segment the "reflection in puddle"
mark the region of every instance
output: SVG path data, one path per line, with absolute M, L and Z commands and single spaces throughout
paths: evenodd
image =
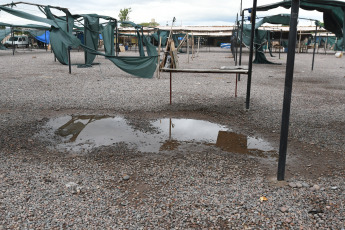
M 99 116 L 88 116 L 67 116 L 51 120 L 47 123 L 45 128 L 53 132 L 44 133 L 51 139 L 59 138 L 58 148 L 74 151 L 87 151 L 100 146 L 109 146 L 121 143 L 125 143 L 130 147 L 136 148 L 142 152 L 154 152 L 174 150 L 179 148 L 184 143 L 198 143 L 219 146 L 223 151 L 235 152 L 245 154 L 260 154 L 274 150 L 270 145 L 262 140 L 232 132 L 224 126 L 206 121 L 189 119 L 170 119 L 166 118 L 148 122 L 145 127 L 138 128 L 136 124 L 145 124 L 145 121 L 139 122 L 132 122 L 121 117 Z

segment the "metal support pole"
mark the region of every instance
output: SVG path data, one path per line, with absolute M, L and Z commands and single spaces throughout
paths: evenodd
M 45 45 L 46 53 L 48 49 L 46 48 L 48 48 L 47 43 L 46 33 L 47 31 L 45 29 Z
M 69 70 L 69 74 L 71 74 L 71 61 L 70 52 L 70 48 L 68 45 L 67 49 L 68 53 L 68 60 Z M 66 12 L 66 17 L 67 29 L 67 33 L 69 33 L 69 22 L 68 15 Z M 84 39 L 86 39 L 85 33 L 84 35 Z
M 141 35 L 142 33 L 141 45 L 144 51 L 144 46 L 143 39 L 145 39 L 144 36 L 143 31 L 143 27 L 141 27 Z
M 316 48 L 316 44 L 317 30 L 317 24 L 315 30 L 314 44 L 313 51 L 312 66 L 311 70 L 313 71 L 314 67 L 315 54 Z
M 326 41 L 324 45 L 325 53 L 326 55 L 327 53 L 328 39 L 328 32 L 327 34 Z
M 71 59 L 70 52 L 71 48 L 69 45 L 67 49 L 68 49 L 68 56 L 69 70 L 69 74 L 71 74 Z
M 188 58 L 187 63 L 189 63 L 189 35 L 187 32 L 187 60 Z
M 172 103 L 172 72 L 170 72 L 170 106 Z
M 238 48 L 237 43 L 238 45 L 238 34 L 239 30 L 238 23 L 238 15 L 237 13 L 236 20 L 236 43 L 235 58 L 235 66 L 237 66 L 238 60 Z
M 239 62 L 239 66 L 241 66 L 242 62 L 242 46 L 243 32 L 244 16 L 244 11 L 242 11 L 241 27 L 241 33 L 240 42 L 241 40 L 240 45 L 240 51 Z M 240 81 L 240 76 L 241 76 L 239 73 L 238 77 L 238 81 Z
M 285 80 L 284 97 L 282 115 L 281 132 L 280 137 L 279 158 L 278 165 L 277 180 L 280 181 L 284 180 L 285 173 L 286 157 L 288 137 L 289 122 L 290 112 L 291 99 L 293 78 L 294 71 L 295 55 L 295 51 L 297 31 L 297 27 L 299 10 L 300 0 L 291 0 L 291 13 L 289 34 L 288 47 L 287 60 Z
M 13 57 L 15 52 L 14 39 L 14 29 L 15 28 L 11 27 L 11 32 L 12 36 L 11 34 L 12 40 L 12 47 Z
M 116 50 L 115 53 L 117 57 L 119 53 L 118 52 L 119 47 L 118 44 L 118 26 L 117 19 L 115 19 L 115 29 L 116 35 L 115 39 L 116 43 L 115 48 Z
M 282 29 L 280 32 L 279 46 L 279 60 L 281 57 L 281 49 L 282 41 L 281 43 L 282 37 Z
M 248 110 L 250 106 L 250 94 L 251 86 L 252 68 L 253 59 L 254 43 L 255 25 L 256 14 L 257 4 L 257 0 L 253 0 L 252 16 L 251 33 L 251 38 L 249 59 L 248 70 L 247 88 L 246 101 L 246 109 Z
M 236 74 L 236 78 L 235 89 L 235 97 L 237 97 L 237 93 L 238 81 L 238 76 L 237 75 L 239 74 Z

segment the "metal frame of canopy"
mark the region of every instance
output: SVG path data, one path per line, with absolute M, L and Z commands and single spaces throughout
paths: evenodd
M 224 74 L 236 74 L 235 93 L 235 97 L 237 97 L 237 83 L 238 85 L 237 79 L 238 81 L 237 75 L 240 74 L 248 74 L 248 69 L 244 68 L 233 67 L 235 68 L 227 69 L 180 69 L 164 68 L 160 69 L 164 72 L 169 72 L 170 74 L 170 106 L 172 103 L 172 73 L 205 73 Z
M 26 2 L 22 2 L 22 1 L 20 2 L 14 2 L 7 4 L 0 5 L 0 6 L 4 6 L 6 7 L 10 6 L 12 7 L 19 4 L 23 4 L 27 5 L 36 6 L 43 12 L 43 10 L 39 7 L 46 7 L 46 5 L 32 3 Z M 50 8 L 52 8 L 63 11 L 66 15 L 67 31 L 68 34 L 72 28 L 69 28 L 68 18 L 68 14 L 70 14 L 68 8 L 66 8 L 55 6 L 51 6 L 49 5 Z M 71 74 L 71 58 L 70 53 L 71 47 L 67 47 L 68 64 L 69 68 L 69 74 Z M 114 21 L 116 26 L 115 25 L 116 37 L 116 42 L 118 39 L 118 32 L 117 19 L 109 17 L 109 21 L 110 20 Z M 117 43 L 116 52 L 115 51 L 117 57 L 118 55 L 118 48 L 117 50 L 118 45 Z M 11 26 L 12 30 L 12 37 L 13 35 L 13 29 Z M 56 62 L 56 58 L 54 54 L 54 59 Z M 15 51 L 14 52 L 14 47 L 13 50 L 13 56 Z M 47 50 L 47 45 L 46 47 L 46 52 Z
M 279 155 L 277 175 L 277 180 L 280 181 L 284 180 L 285 174 L 286 158 L 288 138 L 289 124 L 291 103 L 292 87 L 294 71 L 295 55 L 296 40 L 298 19 L 300 4 L 301 0 L 291 0 L 291 13 L 288 45 L 287 60 L 285 78 L 283 105 L 282 115 L 281 130 L 280 138 Z M 255 23 L 254 19 L 252 22 L 251 41 L 250 52 L 252 52 Z M 257 0 L 253 0 L 252 17 L 255 19 L 256 17 L 257 4 Z M 252 56 L 250 55 L 249 63 L 248 84 L 249 89 L 250 87 L 250 81 L 249 74 L 251 75 Z M 341 5 L 344 12 L 343 30 L 343 34 L 345 35 L 345 9 L 345 5 Z M 244 11 L 243 9 L 242 14 L 242 28 L 243 30 Z M 343 49 L 345 49 L 345 37 L 343 35 Z M 240 58 L 240 65 L 241 63 L 241 56 Z M 250 107 L 246 104 L 248 109 Z M 339 5 L 335 5 L 340 7 L 340 2 Z

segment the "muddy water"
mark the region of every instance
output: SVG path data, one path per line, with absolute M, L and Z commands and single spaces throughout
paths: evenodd
M 214 145 L 225 151 L 263 156 L 267 153 L 274 151 L 270 144 L 261 139 L 247 136 L 233 132 L 228 128 L 224 126 L 206 121 L 200 120 L 167 118 L 150 121 L 141 122 L 148 124 L 143 127 L 138 127 L 136 123 L 119 116 L 115 117 L 107 116 L 84 115 L 86 116 L 66 116 L 50 120 L 44 127 L 45 131 L 43 135 L 47 138 L 55 141 L 57 149 L 72 151 L 87 151 L 102 146 L 109 146 L 121 143 L 125 143 L 130 147 L 135 148 L 142 152 L 152 152 L 157 153 L 161 151 L 166 151 L 178 149 L 182 145 L 186 143 L 197 143 L 203 145 Z

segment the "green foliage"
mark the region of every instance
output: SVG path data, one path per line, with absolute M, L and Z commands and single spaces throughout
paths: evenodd
M 125 9 L 120 9 L 120 12 L 118 16 L 120 20 L 120 22 L 127 21 L 129 21 L 129 12 L 130 14 L 132 10 L 130 9 L 132 8 L 123 8 Z M 123 25 L 121 22 L 121 27 L 125 27 L 128 25 Z
M 138 24 L 144 27 L 155 27 L 159 26 L 159 23 L 155 22 L 145 22 Z
M 0 29 L 5 29 L 7 27 L 3 26 L 0 26 Z

